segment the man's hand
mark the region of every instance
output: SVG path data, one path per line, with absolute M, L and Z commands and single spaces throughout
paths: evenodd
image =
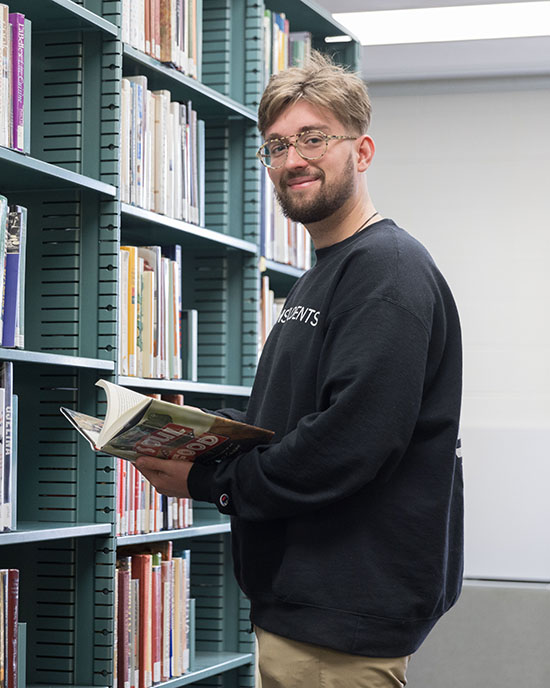
M 159 459 L 146 456 L 139 456 L 135 463 L 136 467 L 144 476 L 157 490 L 161 494 L 172 497 L 186 498 L 190 498 L 187 483 L 189 473 L 194 463 L 188 461 Z

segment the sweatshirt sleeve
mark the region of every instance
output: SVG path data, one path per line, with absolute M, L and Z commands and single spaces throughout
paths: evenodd
M 246 422 L 246 412 L 241 410 L 230 408 L 223 408 L 214 411 L 203 409 L 208 412 L 228 419 L 244 423 Z
M 317 411 L 302 418 L 294 429 L 275 444 L 258 447 L 225 464 L 210 469 L 196 464 L 190 472 L 189 487 L 193 498 L 214 502 L 221 512 L 252 520 L 283 518 L 320 508 L 354 493 L 382 472 L 389 475 L 407 448 L 417 420 L 421 403 L 430 335 L 421 321 L 404 307 L 386 299 L 371 298 L 333 317 L 325 335 L 318 366 Z

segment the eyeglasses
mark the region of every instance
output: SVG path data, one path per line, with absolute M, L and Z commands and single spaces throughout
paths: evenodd
M 271 139 L 262 144 L 256 154 L 264 166 L 273 169 L 277 169 L 283 166 L 287 158 L 290 145 L 294 146 L 298 154 L 305 160 L 315 160 L 323 157 L 328 148 L 328 144 L 330 140 L 354 140 L 358 138 L 357 136 L 336 135 L 328 135 L 321 131 L 312 131 L 308 130 L 288 137 Z M 294 138 L 294 142 L 289 141 Z

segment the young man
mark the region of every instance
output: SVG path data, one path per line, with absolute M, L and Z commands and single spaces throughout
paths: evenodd
M 251 602 L 251 619 L 257 631 L 262 688 L 337 686 L 380 688 L 404 686 L 407 662 L 441 615 L 455 603 L 461 589 L 463 528 L 461 463 L 456 453 L 461 393 L 461 338 L 457 311 L 448 286 L 425 249 L 391 220 L 382 218 L 369 196 L 366 173 L 375 153 L 372 139 L 366 134 L 370 119 L 369 96 L 361 80 L 317 54 L 306 68 L 287 70 L 271 78 L 260 105 L 259 127 L 265 141 L 258 151 L 286 215 L 306 225 L 316 248 L 317 263 L 292 288 L 264 349 L 246 414 L 226 411 L 226 415 L 274 430 L 275 440 L 216 468 L 141 458 L 137 466 L 161 492 L 212 502 L 232 519 L 234 566 L 239 583 Z

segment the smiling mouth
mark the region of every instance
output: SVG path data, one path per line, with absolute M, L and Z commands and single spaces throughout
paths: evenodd
M 307 188 L 312 185 L 321 179 L 318 177 L 309 177 L 307 178 L 296 178 L 289 180 L 286 184 L 288 188 L 293 189 L 302 189 Z

